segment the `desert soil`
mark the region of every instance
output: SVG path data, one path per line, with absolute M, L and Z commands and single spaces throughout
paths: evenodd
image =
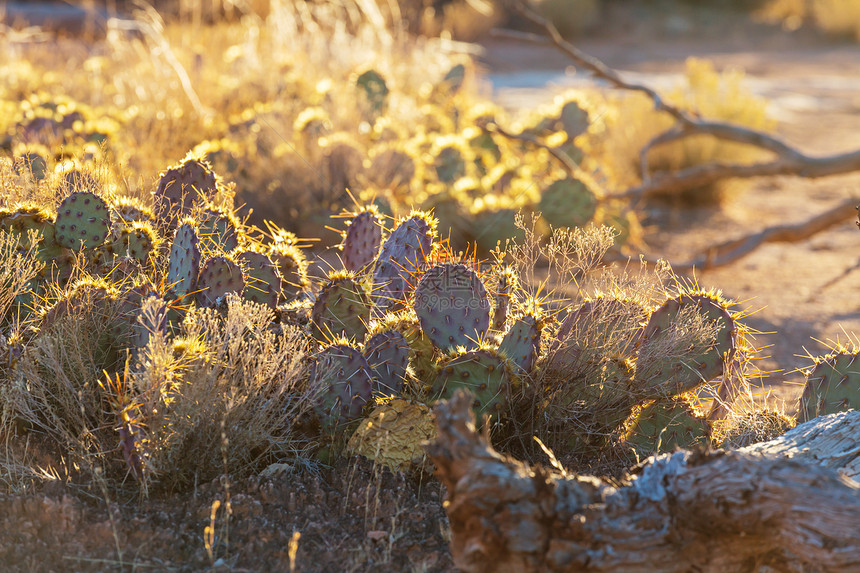
M 330 468 L 280 468 L 271 475 L 201 484 L 192 492 L 156 495 L 147 500 L 110 496 L 96 486 L 82 488 L 49 481 L 22 494 L 0 496 L 0 569 L 7 571 L 291 571 L 290 541 L 298 531 L 295 571 L 453 571 L 440 485 L 426 474 L 394 475 L 359 459 L 343 459 Z M 709 58 L 719 66 L 743 66 L 754 90 L 770 98 L 781 136 L 811 154 L 835 153 L 860 147 L 860 47 L 803 33 L 788 34 L 750 24 L 739 17 L 695 13 L 643 18 L 633 3 L 628 12 L 611 14 L 605 29 L 578 44 L 581 48 L 643 82 L 659 86 L 677 80 L 689 55 Z M 779 370 L 756 383 L 791 406 L 803 376 L 794 370 L 810 363 L 802 356 L 826 351 L 821 341 L 860 331 L 860 314 L 855 297 L 860 271 L 852 273 L 827 289 L 822 286 L 856 263 L 860 234 L 852 219 L 798 244 L 768 244 L 735 264 L 696 275 L 702 287 L 717 287 L 752 312 L 746 323 L 764 333 L 756 339 L 759 346 L 771 345 L 760 362 L 762 370 Z M 648 254 L 682 261 L 709 245 L 775 224 L 796 222 L 856 194 L 860 203 L 859 174 L 813 181 L 782 177 L 754 180 L 722 209 L 687 209 L 647 206 Z M 566 87 L 585 80 L 571 71 L 565 58 L 548 47 L 492 38 L 483 42 L 481 60 L 494 86 L 494 98 L 510 108 L 538 105 Z

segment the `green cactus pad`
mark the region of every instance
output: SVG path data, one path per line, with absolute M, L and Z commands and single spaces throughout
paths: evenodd
M 170 251 L 166 282 L 173 296 L 177 298 L 184 297 L 196 289 L 201 257 L 199 242 L 193 222 L 185 221 L 176 228 Z
M 281 295 L 281 276 L 277 266 L 267 255 L 253 251 L 246 251 L 237 256 L 237 261 L 245 268 L 246 284 L 243 295 L 246 300 L 266 305 L 272 308 L 276 307 Z
M 389 330 L 376 333 L 365 344 L 363 353 L 374 374 L 374 393 L 385 395 L 399 396 L 404 388 L 409 364 L 410 348 L 403 334 L 395 330 Z
M 0 230 L 15 235 L 18 240 L 18 252 L 27 252 L 32 246 L 28 240 L 28 232 L 37 230 L 41 237 L 37 239 L 40 251 L 48 248 L 54 243 L 55 237 L 54 217 L 43 208 L 30 204 L 23 204 L 15 207 L 13 211 L 5 212 L 0 219 Z
M 414 212 L 407 218 L 401 221 L 384 242 L 374 270 L 373 285 L 373 294 L 374 316 L 381 316 L 390 310 L 399 310 L 408 297 L 410 284 L 414 284 L 418 271 L 431 253 L 433 239 L 436 231 L 435 221 L 422 212 Z
M 93 249 L 105 243 L 110 227 L 110 214 L 108 206 L 104 200 L 90 192 L 83 191 L 70 194 L 58 206 L 55 224 L 55 241 L 62 246 L 77 251 L 84 249 Z
M 709 438 L 706 421 L 696 415 L 692 407 L 687 400 L 679 398 L 656 401 L 642 409 L 635 416 L 626 434 L 626 442 L 642 456 L 670 452 L 678 448 L 689 449 L 693 447 L 707 445 Z
M 584 182 L 578 179 L 569 177 L 556 181 L 543 190 L 537 209 L 548 223 L 556 227 L 582 227 L 594 218 L 597 208 L 597 200 L 593 192 L 588 188 Z
M 576 101 L 570 101 L 563 105 L 559 118 L 565 132 L 566 132 L 570 141 L 587 131 L 590 123 L 588 112 L 581 107 Z
M 438 374 L 433 386 L 433 394 L 441 399 L 449 399 L 456 390 L 462 388 L 470 390 L 475 396 L 474 409 L 479 420 L 483 414 L 499 415 L 506 405 L 512 388 L 518 381 L 508 362 L 504 357 L 489 349 L 479 349 L 457 355 L 440 364 Z
M 357 349 L 345 344 L 336 344 L 328 347 L 318 354 L 311 376 L 313 383 L 320 391 L 315 406 L 324 430 L 329 433 L 337 431 L 338 427 L 360 417 L 365 404 L 372 398 L 372 372 L 366 360 Z
M 543 321 L 532 313 L 525 313 L 516 319 L 502 339 L 498 347 L 499 352 L 505 356 L 523 372 L 530 373 L 540 352 L 541 333 L 543 325 Z
M 434 266 L 424 274 L 415 290 L 413 307 L 424 331 L 436 347 L 444 351 L 449 351 L 461 346 L 468 349 L 476 349 L 488 331 L 490 319 L 490 305 L 486 289 L 476 273 L 462 264 L 445 263 Z
M 323 287 L 314 304 L 312 314 L 312 320 L 314 327 L 314 335 L 319 340 L 330 340 L 338 336 L 345 336 L 360 341 L 364 340 L 370 320 L 371 307 L 368 294 L 354 276 L 348 273 L 335 273 L 329 276 L 329 282 Z
M 369 209 L 360 212 L 353 217 L 346 230 L 343 242 L 342 261 L 346 270 L 356 272 L 361 272 L 369 268 L 373 263 L 378 255 L 382 240 L 382 226 L 374 209 Z
M 642 334 L 636 366 L 636 383 L 652 397 L 677 395 L 693 389 L 703 383 L 715 379 L 723 373 L 724 363 L 734 355 L 736 326 L 725 304 L 715 297 L 705 294 L 682 294 L 675 298 L 668 300 L 658 309 L 653 312 Z M 712 326 L 717 334 L 713 342 L 705 347 L 693 348 L 681 357 L 674 357 L 667 360 L 659 360 L 661 346 L 671 343 L 673 326 L 683 327 L 678 322 L 686 308 L 692 309 L 699 314 L 706 325 Z
M 854 409 L 860 409 L 860 354 L 844 351 L 831 354 L 819 360 L 808 374 L 806 383 L 798 404 L 798 422 L 802 423 L 823 415 Z
M 368 70 L 358 76 L 356 80 L 356 85 L 364 94 L 372 110 L 377 113 L 382 111 L 386 106 L 389 89 L 385 80 L 379 73 L 374 70 Z
M 198 293 L 197 298 L 199 304 L 204 307 L 214 307 L 219 299 L 231 292 L 241 294 L 245 286 L 244 278 L 241 268 L 237 263 L 226 257 L 218 256 L 206 260 L 200 271 L 197 282 Z
M 452 183 L 466 175 L 466 161 L 463 156 L 462 150 L 455 145 L 447 145 L 440 148 L 435 157 L 433 166 L 440 182 L 447 183 Z
M 155 214 L 160 222 L 172 227 L 179 219 L 190 214 L 194 208 L 213 200 L 217 193 L 217 177 L 206 162 L 196 159 L 189 158 L 178 165 L 168 168 L 161 176 L 154 197 Z

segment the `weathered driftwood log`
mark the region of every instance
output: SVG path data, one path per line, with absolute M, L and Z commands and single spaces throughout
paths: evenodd
M 510 460 L 494 451 L 484 436 L 476 434 L 470 396 L 461 392 L 435 409 L 439 438 L 428 450 L 448 491 L 446 505 L 452 531 L 451 547 L 456 565 L 465 572 L 588 571 L 639 572 L 860 571 L 860 484 L 820 465 L 739 452 L 700 453 L 680 452 L 652 459 L 623 487 L 615 488 L 594 477 L 571 476 Z M 803 450 L 799 441 L 807 430 L 816 441 L 817 431 L 798 427 L 786 448 L 773 447 L 778 451 Z M 860 428 L 860 416 L 853 427 Z

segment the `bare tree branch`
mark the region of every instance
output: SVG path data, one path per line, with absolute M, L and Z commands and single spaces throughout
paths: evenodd
M 521 0 L 510 0 L 512 8 L 542 29 L 552 44 L 578 65 L 616 88 L 643 93 L 653 101 L 655 109 L 668 113 L 679 123 L 673 128 L 655 137 L 645 145 L 640 154 L 641 185 L 609 197 L 634 199 L 658 193 L 682 191 L 714 183 L 727 178 L 745 178 L 776 175 L 792 175 L 807 178 L 816 178 L 860 170 L 860 150 L 834 155 L 815 157 L 805 154 L 772 135 L 730 123 L 704 120 L 667 102 L 654 90 L 644 85 L 626 81 L 617 72 L 564 40 L 552 23 L 534 11 Z M 714 163 L 696 166 L 670 173 L 662 173 L 652 176 L 649 172 L 647 154 L 655 147 L 694 135 L 710 135 L 722 140 L 751 145 L 775 153 L 776 159 L 751 165 Z

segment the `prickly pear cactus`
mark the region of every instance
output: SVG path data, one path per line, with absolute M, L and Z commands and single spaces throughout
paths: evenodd
M 345 232 L 343 243 L 342 260 L 346 271 L 361 272 L 370 267 L 378 255 L 382 239 L 382 225 L 374 209 L 369 209 L 360 212 L 352 218 Z
M 154 197 L 155 214 L 160 222 L 168 227 L 174 226 L 177 221 L 190 214 L 194 208 L 212 201 L 217 193 L 217 177 L 206 162 L 192 158 L 188 158 L 178 165 L 168 168 L 161 176 Z
M 277 266 L 267 255 L 253 251 L 245 251 L 238 255 L 237 261 L 245 270 L 246 285 L 242 296 L 247 300 L 275 308 L 279 301 L 281 294 L 281 276 Z
M 374 316 L 379 317 L 392 310 L 400 310 L 408 296 L 410 281 L 413 285 L 418 271 L 431 253 L 433 239 L 436 231 L 436 222 L 422 212 L 413 212 L 409 217 L 401 221 L 383 243 L 374 271 L 373 284 L 373 296 Z
M 277 241 L 269 246 L 268 256 L 277 266 L 282 279 L 282 299 L 291 300 L 309 288 L 310 284 L 307 272 L 308 263 L 305 256 L 297 245 L 283 241 Z
M 329 275 L 329 281 L 320 292 L 314 304 L 312 312 L 312 320 L 314 327 L 314 335 L 319 340 L 330 340 L 339 336 L 345 336 L 360 341 L 364 340 L 370 320 L 371 307 L 369 297 L 365 289 L 352 273 L 345 272 L 336 272 Z
M 667 301 L 651 315 L 641 337 L 636 365 L 637 384 L 652 397 L 677 395 L 688 391 L 721 375 L 724 369 L 724 363 L 731 359 L 736 350 L 735 336 L 736 326 L 725 304 L 716 297 L 707 294 L 685 293 Z M 685 311 L 698 314 L 703 322 L 715 330 L 715 339 L 707 345 L 697 345 L 680 357 L 676 356 L 667 360 L 659 358 L 677 331 L 672 328 L 684 328 L 681 323 Z
M 563 128 L 567 135 L 570 141 L 587 131 L 590 123 L 588 112 L 581 107 L 577 101 L 570 101 L 563 105 L 559 118 Z
M 447 145 L 441 147 L 436 154 L 433 165 L 439 181 L 446 183 L 452 183 L 466 174 L 466 160 L 464 159 L 462 150 L 455 145 Z
M 548 223 L 557 227 L 582 227 L 594 218 L 597 208 L 597 200 L 594 193 L 581 180 L 569 177 L 555 181 L 543 191 L 537 209 Z
M 833 353 L 819 360 L 808 374 L 805 387 L 798 404 L 798 422 L 802 423 L 822 415 L 853 409 L 860 409 L 860 353 L 845 351 Z
M 540 352 L 541 333 L 544 321 L 533 313 L 524 313 L 515 319 L 510 328 L 505 334 L 499 345 L 498 351 L 505 356 L 524 373 L 530 373 Z
M 511 390 L 518 380 L 507 359 L 491 349 L 485 348 L 466 352 L 455 356 L 440 364 L 438 374 L 433 386 L 433 395 L 441 399 L 449 399 L 455 390 L 462 388 L 469 389 L 475 396 L 474 409 L 479 420 L 485 414 L 498 415 L 507 404 Z
M 389 89 L 385 80 L 379 73 L 374 70 L 368 70 L 358 76 L 356 80 L 356 86 L 363 92 L 372 111 L 376 113 L 383 111 L 386 106 Z
M 111 219 L 114 224 L 129 224 L 135 222 L 146 222 L 155 225 L 155 216 L 152 210 L 147 207 L 140 201 L 132 197 L 122 196 L 113 199 L 110 206 L 111 214 Z
M 349 453 L 364 456 L 395 471 L 405 471 L 422 464 L 425 459 L 424 442 L 435 440 L 436 432 L 430 408 L 420 403 L 399 398 L 394 398 L 378 405 L 359 426 L 350 438 L 347 447 Z
M 173 241 L 170 250 L 166 282 L 173 296 L 177 298 L 184 297 L 196 289 L 201 257 L 199 242 L 196 230 L 192 221 L 185 221 L 176 228 Z
M 148 222 L 136 222 L 115 225 L 111 230 L 110 240 L 111 250 L 116 256 L 132 258 L 142 264 L 150 263 L 150 259 L 160 242 L 158 234 Z
M 512 300 L 513 294 L 517 287 L 518 281 L 517 275 L 513 268 L 505 266 L 497 276 L 495 287 L 492 293 L 493 305 L 492 330 L 499 332 L 505 332 L 507 328 L 507 319 Z
M 470 350 L 477 348 L 489 329 L 490 315 L 490 305 L 486 289 L 477 274 L 463 264 L 444 263 L 434 266 L 423 275 L 415 290 L 413 308 L 420 321 L 422 329 L 437 348 L 447 352 L 461 346 Z
M 375 332 L 383 332 L 387 330 L 395 330 L 403 335 L 409 347 L 409 364 L 412 371 L 428 390 L 435 377 L 434 361 L 436 352 L 432 343 L 422 330 L 418 319 L 412 311 L 404 311 L 397 313 L 389 313 L 379 320 Z
M 55 241 L 62 246 L 77 251 L 84 249 L 93 249 L 105 243 L 110 227 L 110 213 L 107 203 L 98 196 L 93 193 L 85 191 L 75 192 L 64 198 L 58 207 L 55 223 Z
M 623 358 L 631 357 L 634 353 L 636 344 L 642 335 L 641 323 L 648 319 L 648 313 L 637 301 L 601 296 L 585 302 L 568 313 L 557 330 L 554 343 L 550 349 L 546 367 L 559 372 L 579 371 L 579 365 L 598 364 L 608 357 Z
M 204 307 L 214 307 L 219 299 L 229 293 L 241 294 L 245 286 L 245 282 L 241 268 L 237 263 L 227 257 L 217 256 L 206 261 L 200 271 L 197 282 L 197 302 Z
M 635 416 L 626 434 L 626 442 L 642 456 L 670 452 L 678 448 L 689 449 L 697 445 L 706 446 L 709 439 L 706 420 L 698 416 L 687 399 L 680 398 L 658 400 L 642 409 Z
M 372 385 L 372 374 L 368 363 L 358 350 L 346 344 L 334 344 L 324 349 L 318 355 L 311 374 L 312 383 L 319 391 L 315 407 L 323 428 L 328 433 L 334 433 L 343 425 L 360 417 L 365 404 L 371 399 Z
M 373 335 L 365 344 L 363 353 L 374 374 L 374 393 L 385 395 L 400 395 L 406 382 L 407 370 L 409 363 L 410 347 L 404 335 L 395 330 L 386 330 Z
M 203 211 L 204 220 L 199 226 L 198 233 L 201 243 L 201 248 L 204 253 L 230 253 L 239 246 L 241 234 L 239 230 L 239 224 L 231 211 L 210 206 Z

